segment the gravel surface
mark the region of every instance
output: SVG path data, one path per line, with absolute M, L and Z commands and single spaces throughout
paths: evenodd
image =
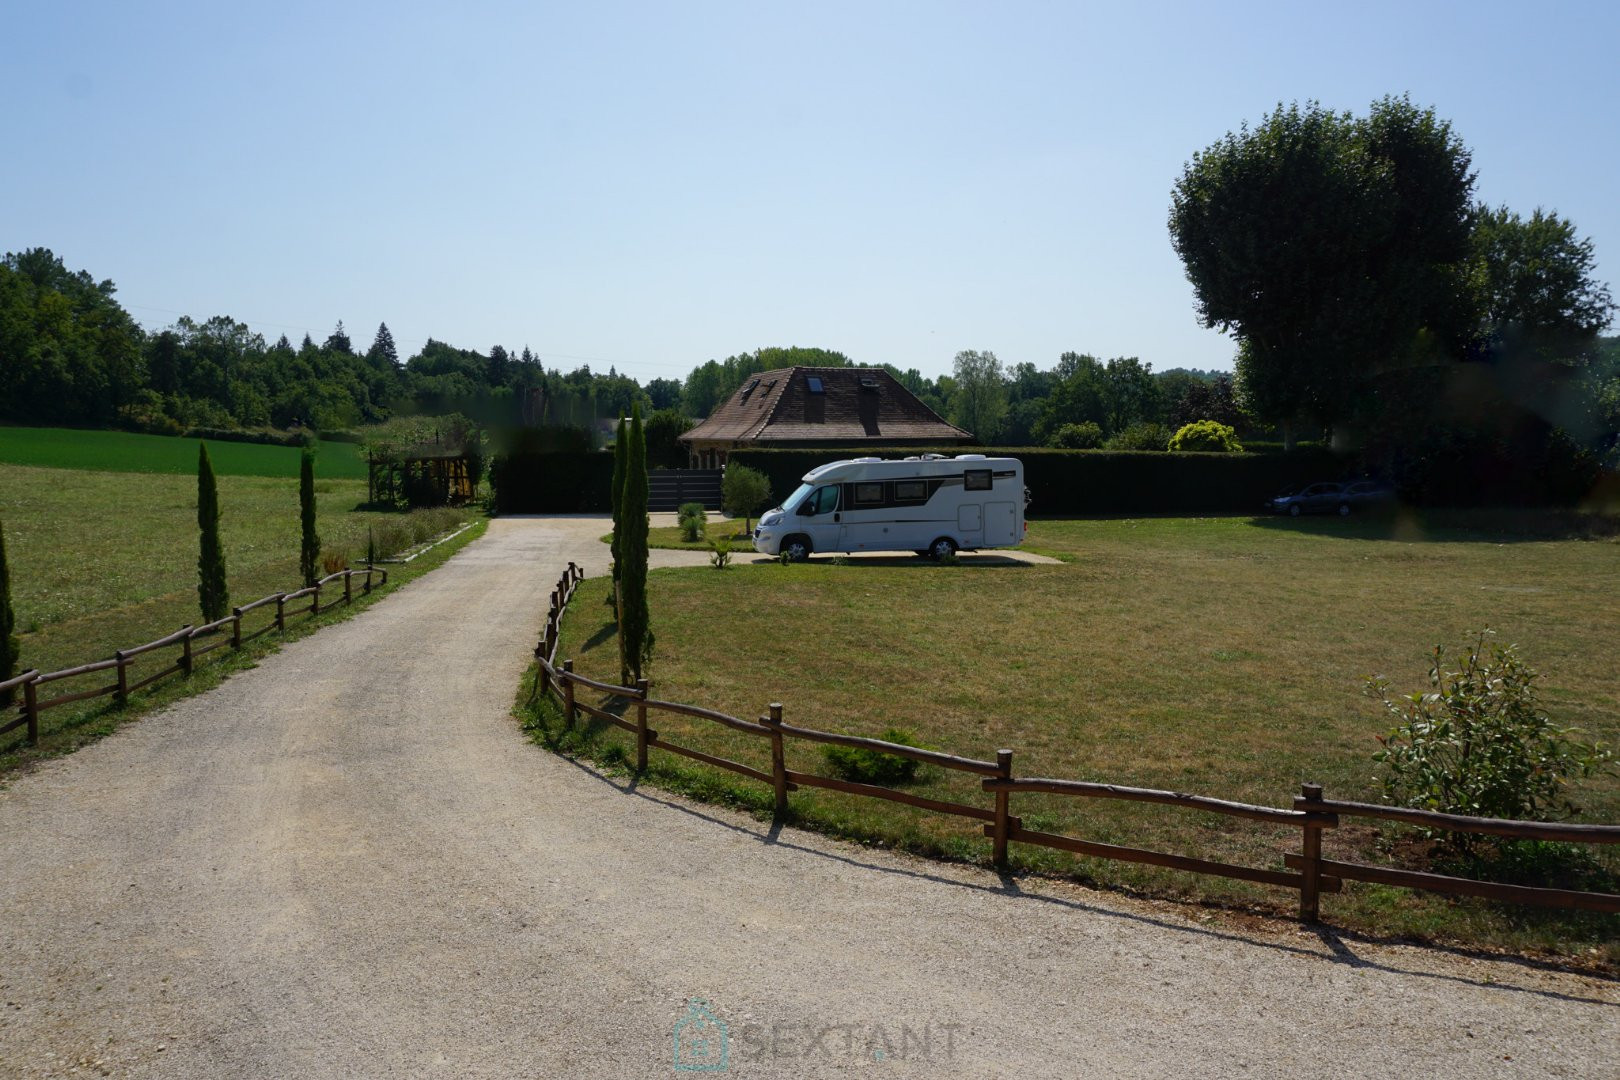
M 1284 924 L 1206 924 L 1197 911 L 900 857 L 771 826 L 599 775 L 528 745 L 507 713 L 554 581 L 570 556 L 597 574 L 605 567 L 602 518 L 504 518 L 444 566 L 352 619 L 290 644 L 256 668 L 11 783 L 0 801 L 0 1075 L 215 1077 L 675 1077 L 677 1023 L 687 1064 L 716 1063 L 719 1027 L 688 1004 L 700 998 L 726 1030 L 726 1075 L 798 1077 L 842 1075 L 1096 1077 L 1275 1076 L 1620 1077 L 1620 993 L 1615 982 L 1434 950 L 1370 944 Z

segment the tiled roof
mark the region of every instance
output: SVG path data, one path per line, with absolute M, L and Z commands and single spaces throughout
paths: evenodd
M 865 440 L 906 441 L 970 441 L 970 434 L 946 422 L 881 368 L 791 367 L 749 376 L 738 390 L 705 420 L 680 437 L 683 442 L 718 440 L 765 443 L 810 441 L 859 442 Z M 812 392 L 812 380 L 819 380 L 821 393 Z

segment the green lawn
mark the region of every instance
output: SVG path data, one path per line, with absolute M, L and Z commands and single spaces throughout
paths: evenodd
M 1491 625 L 1541 671 L 1544 703 L 1554 716 L 1612 744 L 1620 741 L 1620 688 L 1613 675 L 1620 609 L 1611 596 L 1620 549 L 1615 540 L 1534 540 L 1521 528 L 1484 530 L 1401 519 L 1388 522 L 1227 518 L 1032 522 L 1027 546 L 1071 560 L 1064 566 L 987 567 L 851 563 L 656 571 L 650 577 L 655 630 L 654 695 L 752 717 L 781 700 L 791 723 L 874 736 L 892 725 L 911 730 L 927 745 L 980 759 L 1012 747 L 1016 772 L 1181 790 L 1286 807 L 1303 781 L 1323 782 L 1330 797 L 1375 798 L 1373 753 L 1387 720 L 1362 691 L 1367 675 L 1384 674 L 1403 692 L 1421 688 L 1434 643 L 1457 649 L 1472 632 Z M 1267 866 L 1298 843 L 1297 832 L 1160 807 L 1020 795 L 1013 802 L 1027 826 L 1110 842 Z M 1330 920 L 1387 932 L 1455 936 L 1532 948 L 1618 937 L 1616 920 L 1541 917 L 1377 887 L 1358 888 L 1324 902 Z M 975 824 L 819 790 L 793 796 L 800 817 L 829 829 L 960 857 L 983 858 L 988 849 Z M 1124 888 L 1288 911 L 1290 893 L 1130 865 L 1083 860 L 1014 845 L 1015 862 L 1029 869 L 1073 872 Z M 592 678 L 616 675 L 615 649 L 598 580 L 587 582 L 566 621 L 563 649 Z M 768 749 L 759 739 L 693 720 L 659 715 L 656 727 L 692 745 L 768 769 Z M 926 768 L 915 793 L 988 805 L 973 778 Z M 1385 859 L 1385 840 L 1366 827 L 1328 833 L 1327 852 Z M 1620 822 L 1620 778 L 1610 776 L 1581 792 L 1591 820 Z M 819 750 L 798 744 L 789 767 L 823 772 Z
M 165 473 L 195 476 L 197 465 L 197 440 L 114 431 L 97 431 L 51 428 L 0 427 L 0 463 L 55 468 L 142 473 Z M 209 441 L 210 460 L 217 475 L 297 478 L 300 452 L 297 448 L 224 441 Z M 317 475 L 323 478 L 366 479 L 367 465 L 356 444 L 330 442 L 318 445 Z

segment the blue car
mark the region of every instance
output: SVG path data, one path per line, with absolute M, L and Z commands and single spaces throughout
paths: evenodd
M 1392 488 L 1374 481 L 1363 480 L 1349 483 L 1321 482 L 1310 484 L 1296 492 L 1283 494 L 1269 501 L 1266 507 L 1274 513 L 1285 513 L 1296 517 L 1306 513 L 1334 513 L 1342 517 L 1357 511 L 1375 510 L 1394 506 L 1395 494 Z

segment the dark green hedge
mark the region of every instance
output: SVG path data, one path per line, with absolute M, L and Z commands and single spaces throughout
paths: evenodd
M 498 455 L 490 467 L 490 477 L 498 513 L 571 513 L 611 511 L 609 496 L 613 469 L 613 454 L 598 451 L 556 451 L 552 452 L 517 452 Z
M 1014 457 L 1022 461 L 1032 498 L 1029 511 L 1032 516 L 1231 513 L 1260 512 L 1266 498 L 1313 481 L 1344 479 L 1355 470 L 1354 457 L 1320 449 L 1299 450 L 1287 455 L 1132 452 L 1014 448 L 964 451 Z M 858 456 L 904 457 L 914 453 L 941 452 L 938 447 L 920 450 L 888 449 L 876 454 L 858 449 L 732 451 L 729 461 L 759 470 L 770 479 L 773 504 L 788 496 L 812 467 Z

